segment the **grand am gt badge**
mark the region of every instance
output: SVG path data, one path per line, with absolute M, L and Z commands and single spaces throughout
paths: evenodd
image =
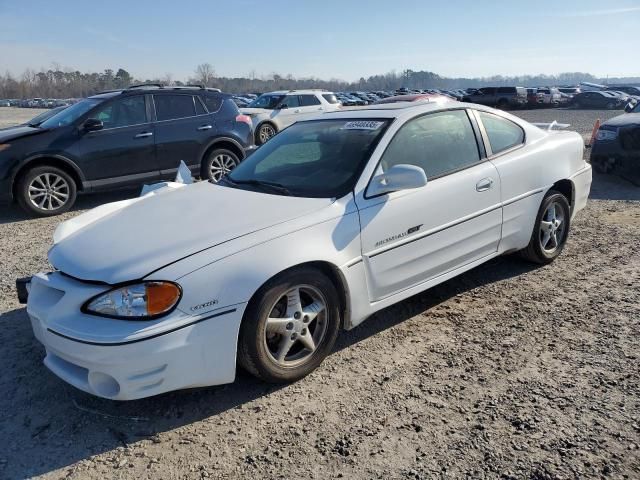
M 190 307 L 191 312 L 192 311 L 198 311 L 215 305 L 218 304 L 218 300 L 214 299 L 204 303 Z
M 400 233 L 387 238 L 376 242 L 375 247 L 379 247 L 388 243 L 402 238 L 412 234 L 420 230 L 423 225 L 421 224 L 410 228 L 405 232 Z

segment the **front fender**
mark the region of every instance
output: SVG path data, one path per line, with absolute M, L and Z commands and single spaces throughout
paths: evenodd
M 323 262 L 337 268 L 348 285 L 353 275 L 350 268 L 360 257 L 360 225 L 357 211 L 351 197 L 347 202 L 335 201 L 324 213 L 324 217 L 311 225 L 304 225 L 304 218 L 287 225 L 287 232 L 268 229 L 258 234 L 221 245 L 210 251 L 201 252 L 155 272 L 149 279 L 174 280 L 183 287 L 183 297 L 177 308 L 186 313 L 205 313 L 214 309 L 246 303 L 263 284 L 284 270 L 310 262 Z M 347 284 L 345 295 L 351 290 Z

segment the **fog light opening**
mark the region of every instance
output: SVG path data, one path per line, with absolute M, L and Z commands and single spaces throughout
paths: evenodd
M 91 387 L 98 395 L 110 398 L 117 396 L 120 391 L 120 384 L 111 376 L 101 372 L 90 372 L 89 375 L 88 380 Z

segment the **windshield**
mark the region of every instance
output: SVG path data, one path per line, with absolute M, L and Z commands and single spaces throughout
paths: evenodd
M 37 126 L 49 118 L 57 114 L 66 107 L 57 107 L 57 108 L 47 111 L 37 115 L 27 122 L 27 125 L 32 126 Z
M 263 94 L 251 102 L 248 106 L 250 108 L 255 108 L 274 109 L 284 97 L 284 95 Z
M 388 125 L 389 119 L 376 119 L 356 120 L 343 119 L 339 120 L 322 120 L 299 122 L 284 130 L 270 140 L 235 168 L 223 181 L 223 185 L 238 188 L 261 189 L 261 184 L 265 193 L 277 193 L 303 197 L 328 198 L 339 198 L 351 191 L 370 155 Z M 279 188 L 279 192 L 273 189 L 274 185 Z
M 40 127 L 45 129 L 66 126 L 72 123 L 94 107 L 103 101 L 102 99 L 85 99 L 77 103 L 66 108 L 40 124 Z

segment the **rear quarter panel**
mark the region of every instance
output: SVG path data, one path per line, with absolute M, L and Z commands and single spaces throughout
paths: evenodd
M 504 252 L 523 248 L 528 244 L 539 207 L 545 194 L 558 181 L 571 178 L 577 172 L 585 167 L 583 156 L 583 139 L 577 132 L 544 132 L 536 127 L 518 122 L 525 130 L 526 145 L 504 154 L 495 156 L 491 160 L 498 170 L 501 182 L 501 200 L 503 204 L 503 229 L 500 250 Z

